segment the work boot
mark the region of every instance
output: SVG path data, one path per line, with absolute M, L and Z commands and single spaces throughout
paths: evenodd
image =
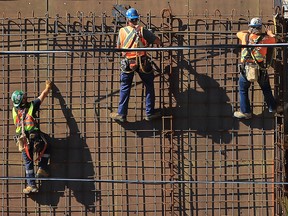
M 38 188 L 34 185 L 31 185 L 27 186 L 24 190 L 23 188 L 23 192 L 24 194 L 37 193 L 38 192 Z
M 279 105 L 275 108 L 277 109 L 274 111 L 278 114 L 283 114 L 284 110 L 284 107 Z
M 46 171 L 43 169 L 39 168 L 35 176 L 37 178 L 45 178 L 49 177 L 49 175 L 48 171 Z
M 278 114 L 283 114 L 284 110 L 283 106 L 277 105 L 278 106 L 274 109 L 269 108 L 269 112 L 275 115 Z
M 113 120 L 117 121 L 122 122 L 122 123 L 127 121 L 126 118 L 126 116 L 121 115 L 115 112 L 111 112 L 113 113 L 110 113 L 110 116 Z
M 243 113 L 240 111 L 235 111 L 234 113 L 234 117 L 235 117 L 239 119 L 251 119 L 252 118 L 252 114 L 250 113 Z
M 162 115 L 160 111 L 156 111 L 152 114 L 148 115 L 145 116 L 147 117 L 143 118 L 147 121 L 150 121 L 154 119 L 160 118 Z

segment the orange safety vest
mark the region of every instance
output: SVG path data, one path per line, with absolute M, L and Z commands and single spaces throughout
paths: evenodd
M 252 53 L 255 57 L 258 62 L 263 62 L 266 57 L 267 51 L 267 47 L 254 47 Z M 272 37 L 266 36 L 262 37 L 264 38 L 257 44 L 274 44 L 276 41 L 276 39 Z M 242 44 L 242 45 L 246 45 L 246 35 L 249 33 L 239 32 L 237 33 L 237 37 L 241 40 Z M 249 38 L 250 44 L 255 44 L 255 43 L 258 39 L 260 36 L 261 35 L 254 34 L 250 34 Z M 247 49 L 248 48 L 243 48 L 241 52 L 241 62 L 245 62 L 245 58 L 249 53 Z M 252 60 L 248 61 L 249 62 L 254 62 L 253 58 Z
M 36 121 L 35 120 L 32 115 L 33 113 L 34 106 L 33 103 L 30 103 L 30 106 L 27 113 L 26 114 L 24 121 L 24 130 L 29 132 L 30 131 L 34 130 L 38 130 Z M 13 117 L 14 124 L 16 125 L 16 134 L 20 134 L 22 130 L 22 124 L 21 119 L 22 121 L 22 115 L 24 114 L 24 110 L 23 109 L 19 109 L 17 110 L 13 107 L 12 113 Z
M 119 45 L 118 43 L 119 48 L 127 49 L 132 48 L 137 48 L 146 47 L 148 43 L 147 42 L 144 38 L 143 35 L 143 27 L 138 25 L 135 28 L 130 26 L 128 26 L 124 27 L 119 30 Z M 124 54 L 127 59 L 135 58 L 138 56 L 142 56 L 146 55 L 146 52 L 144 51 L 136 51 L 138 52 L 132 51 L 134 52 L 125 52 Z

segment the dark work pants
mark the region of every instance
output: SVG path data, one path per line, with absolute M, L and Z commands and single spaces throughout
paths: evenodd
M 131 72 L 127 73 L 125 72 L 121 72 L 120 78 L 121 82 L 120 91 L 120 98 L 118 110 L 118 113 L 123 116 L 126 116 L 128 111 L 128 106 L 130 95 L 134 74 L 136 72 Z M 154 113 L 155 100 L 154 79 L 154 73 L 152 72 L 149 73 L 137 72 L 139 75 L 146 89 L 146 115 L 150 115 Z

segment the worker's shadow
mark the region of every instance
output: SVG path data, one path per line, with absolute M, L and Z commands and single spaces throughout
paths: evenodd
M 61 136 L 59 132 L 67 133 L 68 137 L 63 138 L 49 137 L 47 136 L 48 141 L 51 145 L 51 151 L 50 168 L 51 178 L 55 178 L 57 181 L 41 181 L 39 193 L 36 194 L 30 197 L 36 200 L 39 204 L 51 206 L 57 208 L 60 198 L 65 196 L 66 202 L 72 203 L 73 201 L 70 197 L 75 197 L 76 201 L 80 203 L 85 207 L 85 211 L 95 212 L 95 203 L 100 197 L 100 192 L 95 190 L 95 182 L 93 182 L 94 172 L 93 164 L 90 152 L 84 137 L 81 135 L 74 117 L 70 109 L 56 86 L 53 86 L 53 100 L 58 98 L 61 108 L 57 114 L 57 110 L 53 110 L 53 116 L 52 121 L 54 121 L 52 132 L 53 132 L 54 136 Z M 69 179 L 91 179 L 91 181 L 69 181 Z M 62 130 L 67 126 L 68 126 L 66 130 Z M 57 130 L 57 121 L 59 125 Z M 60 179 L 68 179 L 66 181 Z M 64 117 L 60 114 L 63 113 Z
M 197 134 L 210 139 L 216 143 L 230 143 L 232 136 L 231 130 L 232 131 L 239 128 L 239 122 L 233 117 L 233 108 L 229 102 L 229 98 L 224 88 L 222 88 L 216 80 L 206 75 L 198 73 L 188 62 L 184 60 L 178 63 L 177 67 L 172 68 L 173 71 L 170 71 L 169 67 L 165 67 L 165 73 L 170 74 L 169 81 L 171 94 L 176 101 L 176 104 L 170 111 L 174 118 L 173 127 L 174 135 L 178 136 L 189 131 L 193 131 Z M 187 71 L 187 76 L 191 77 L 190 87 L 187 88 L 188 85 L 179 85 L 185 81 L 181 81 L 184 71 Z M 186 88 L 182 92 L 182 88 Z
M 209 138 L 215 143 L 230 143 L 233 135 L 231 131 L 239 129 L 239 123 L 238 119 L 233 118 L 233 108 L 229 101 L 230 100 L 224 88 L 222 88 L 216 80 L 206 75 L 198 73 L 189 65 L 187 61 L 180 61 L 177 66 L 172 68 L 173 72 L 168 65 L 165 69 L 165 73 L 169 75 L 170 95 L 171 93 L 176 102 L 172 107 L 164 108 L 162 110 L 163 115 L 162 120 L 153 120 L 152 122 L 140 121 L 123 123 L 122 125 L 126 131 L 130 131 L 136 134 L 140 137 L 149 137 L 158 135 L 161 133 L 172 131 L 175 138 L 189 131 L 193 131 L 199 135 Z M 193 75 L 194 81 L 191 85 L 191 87 L 182 91 L 181 90 L 184 87 L 179 85 L 185 81 L 181 81 L 181 75 L 184 71 L 188 71 L 189 76 Z M 198 89 L 194 89 L 196 85 Z
M 126 133 L 130 132 L 134 134 L 138 137 L 143 138 L 150 137 L 154 137 L 159 135 L 166 129 L 162 127 L 168 127 L 168 125 L 167 124 L 163 124 L 163 120 L 161 118 L 157 118 L 149 121 L 145 120 L 145 91 L 143 91 L 141 96 L 143 103 L 144 109 L 142 106 L 142 111 L 141 116 L 137 117 L 140 120 L 133 121 L 129 121 L 129 120 L 123 123 L 117 122 L 119 124 L 124 128 Z M 165 116 L 164 110 L 162 110 L 158 108 L 155 109 L 159 110 Z M 97 111 L 96 114 L 99 118 L 98 112 Z M 139 84 L 143 85 L 142 81 L 141 84 L 139 81 Z M 112 108 L 111 111 L 112 113 Z
M 255 114 L 255 111 L 252 111 L 253 112 L 252 118 L 247 120 L 243 119 L 244 120 L 238 120 L 241 121 L 244 125 L 248 126 L 247 127 L 260 129 L 265 130 L 272 130 L 274 127 L 274 114 L 269 112 L 268 108 L 266 107 L 262 112 L 258 113 Z M 253 110 L 253 107 L 251 105 L 252 110 Z
M 160 135 L 163 130 L 164 130 L 161 118 L 157 118 L 159 119 L 154 119 L 150 121 L 142 120 L 130 122 L 120 123 L 123 128 L 124 128 L 126 132 L 130 132 L 141 138 L 150 137 L 152 137 Z

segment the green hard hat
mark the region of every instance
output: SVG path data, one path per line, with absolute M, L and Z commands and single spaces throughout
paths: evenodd
M 11 98 L 11 99 L 15 108 L 18 108 L 21 104 L 24 97 L 24 92 L 22 91 L 17 90 L 13 92 Z

